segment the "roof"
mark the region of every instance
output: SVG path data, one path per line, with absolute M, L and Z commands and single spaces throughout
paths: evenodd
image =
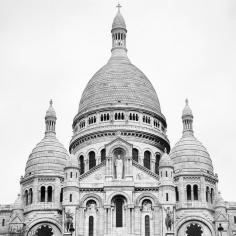
M 51 133 L 46 135 L 45 136 L 36 146 L 33 150 L 29 157 L 26 165 L 25 174 L 26 176 L 34 174 L 48 174 L 59 175 L 63 176 L 64 174 L 64 168 L 66 165 L 66 161 L 68 157 L 68 153 L 66 149 L 64 147 L 58 140 L 55 135 Z
M 159 116 L 164 117 L 161 112 L 160 104 L 156 92 L 148 78 L 144 74 L 144 73 L 131 63 L 127 56 L 126 52 L 121 49 L 117 49 L 112 52 L 112 55 L 107 64 L 100 69 L 90 80 L 87 85 L 83 93 L 80 101 L 79 110 L 79 114 L 85 113 L 92 110 L 108 107 L 122 106 L 125 107 L 132 107 L 145 109 L 158 114 Z

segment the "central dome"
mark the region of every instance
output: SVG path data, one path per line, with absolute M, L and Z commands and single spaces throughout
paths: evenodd
M 79 110 L 79 114 L 92 110 L 105 107 L 116 106 L 114 105 L 122 106 L 126 106 L 138 108 L 144 108 L 151 111 L 156 113 L 162 116 L 159 101 L 157 95 L 152 85 L 144 73 L 131 63 L 127 57 L 126 52 L 118 51 L 113 51 L 113 52 L 111 57 L 107 64 L 100 69 L 92 78 L 88 83 L 83 93 L 80 101 Z
M 165 117 L 162 115 L 158 98 L 154 88 L 149 80 L 142 71 L 132 64 L 127 56 L 126 41 L 126 35 L 127 31 L 124 19 L 119 10 L 113 21 L 111 33 L 112 33 L 112 54 L 106 65 L 96 72 L 94 76 L 89 81 L 83 93 L 80 101 L 78 115 L 80 116 L 95 110 L 100 110 L 104 108 L 117 107 L 126 107 L 144 110 L 157 114 L 165 122 Z

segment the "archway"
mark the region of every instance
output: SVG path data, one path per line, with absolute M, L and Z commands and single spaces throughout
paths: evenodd
M 43 225 L 37 229 L 35 236 L 51 236 L 53 235 L 53 231 L 51 227 L 47 225 Z
M 186 236 L 202 236 L 203 231 L 201 226 L 199 224 L 195 223 L 191 223 L 188 227 L 187 225 Z
M 121 228 L 125 226 L 125 205 L 127 202 L 127 200 L 123 197 L 125 196 L 120 195 L 116 195 L 112 200 L 112 205 L 114 206 L 113 217 L 112 217 L 114 221 L 113 226 L 114 224 L 116 228 Z

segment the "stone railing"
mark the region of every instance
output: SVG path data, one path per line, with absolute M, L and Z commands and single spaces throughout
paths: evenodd
M 38 203 L 33 203 L 24 207 L 24 212 L 28 212 L 36 210 L 50 210 L 54 209 L 55 210 L 62 209 L 62 205 L 61 203 L 47 202 L 40 202 Z
M 177 202 L 176 205 L 176 209 L 187 208 L 200 208 L 200 209 L 202 208 L 213 209 L 213 205 L 205 202 L 197 201 L 188 201 L 184 202 Z
M 141 165 L 135 161 L 133 159 L 133 166 L 134 166 L 138 168 L 147 173 L 158 180 L 159 180 L 159 176 L 158 175 L 147 168 Z
M 104 166 L 105 166 L 106 161 L 104 159 L 104 161 L 92 168 L 86 172 L 82 174 L 79 178 L 79 180 L 81 180 L 87 176 L 91 174 L 101 167 Z

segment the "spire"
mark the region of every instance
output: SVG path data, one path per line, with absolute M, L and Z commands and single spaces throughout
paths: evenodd
M 186 135 L 193 135 L 193 116 L 191 108 L 190 108 L 188 103 L 188 99 L 186 99 L 185 102 L 186 103 L 182 113 L 183 130 L 183 134 Z
M 111 29 L 112 36 L 112 51 L 115 49 L 123 49 L 126 51 L 127 51 L 126 46 L 126 32 L 127 34 L 126 24 L 124 19 L 122 15 L 121 16 L 120 8 L 122 7 L 119 2 L 117 6 L 117 9 L 118 7 L 117 13 L 114 19 L 112 25 L 112 31 Z
M 50 105 L 46 113 L 45 120 L 46 129 L 45 134 L 55 134 L 55 128 L 56 122 L 57 116 L 56 118 L 56 113 L 52 105 L 53 105 L 53 103 L 51 99 L 50 101 Z

